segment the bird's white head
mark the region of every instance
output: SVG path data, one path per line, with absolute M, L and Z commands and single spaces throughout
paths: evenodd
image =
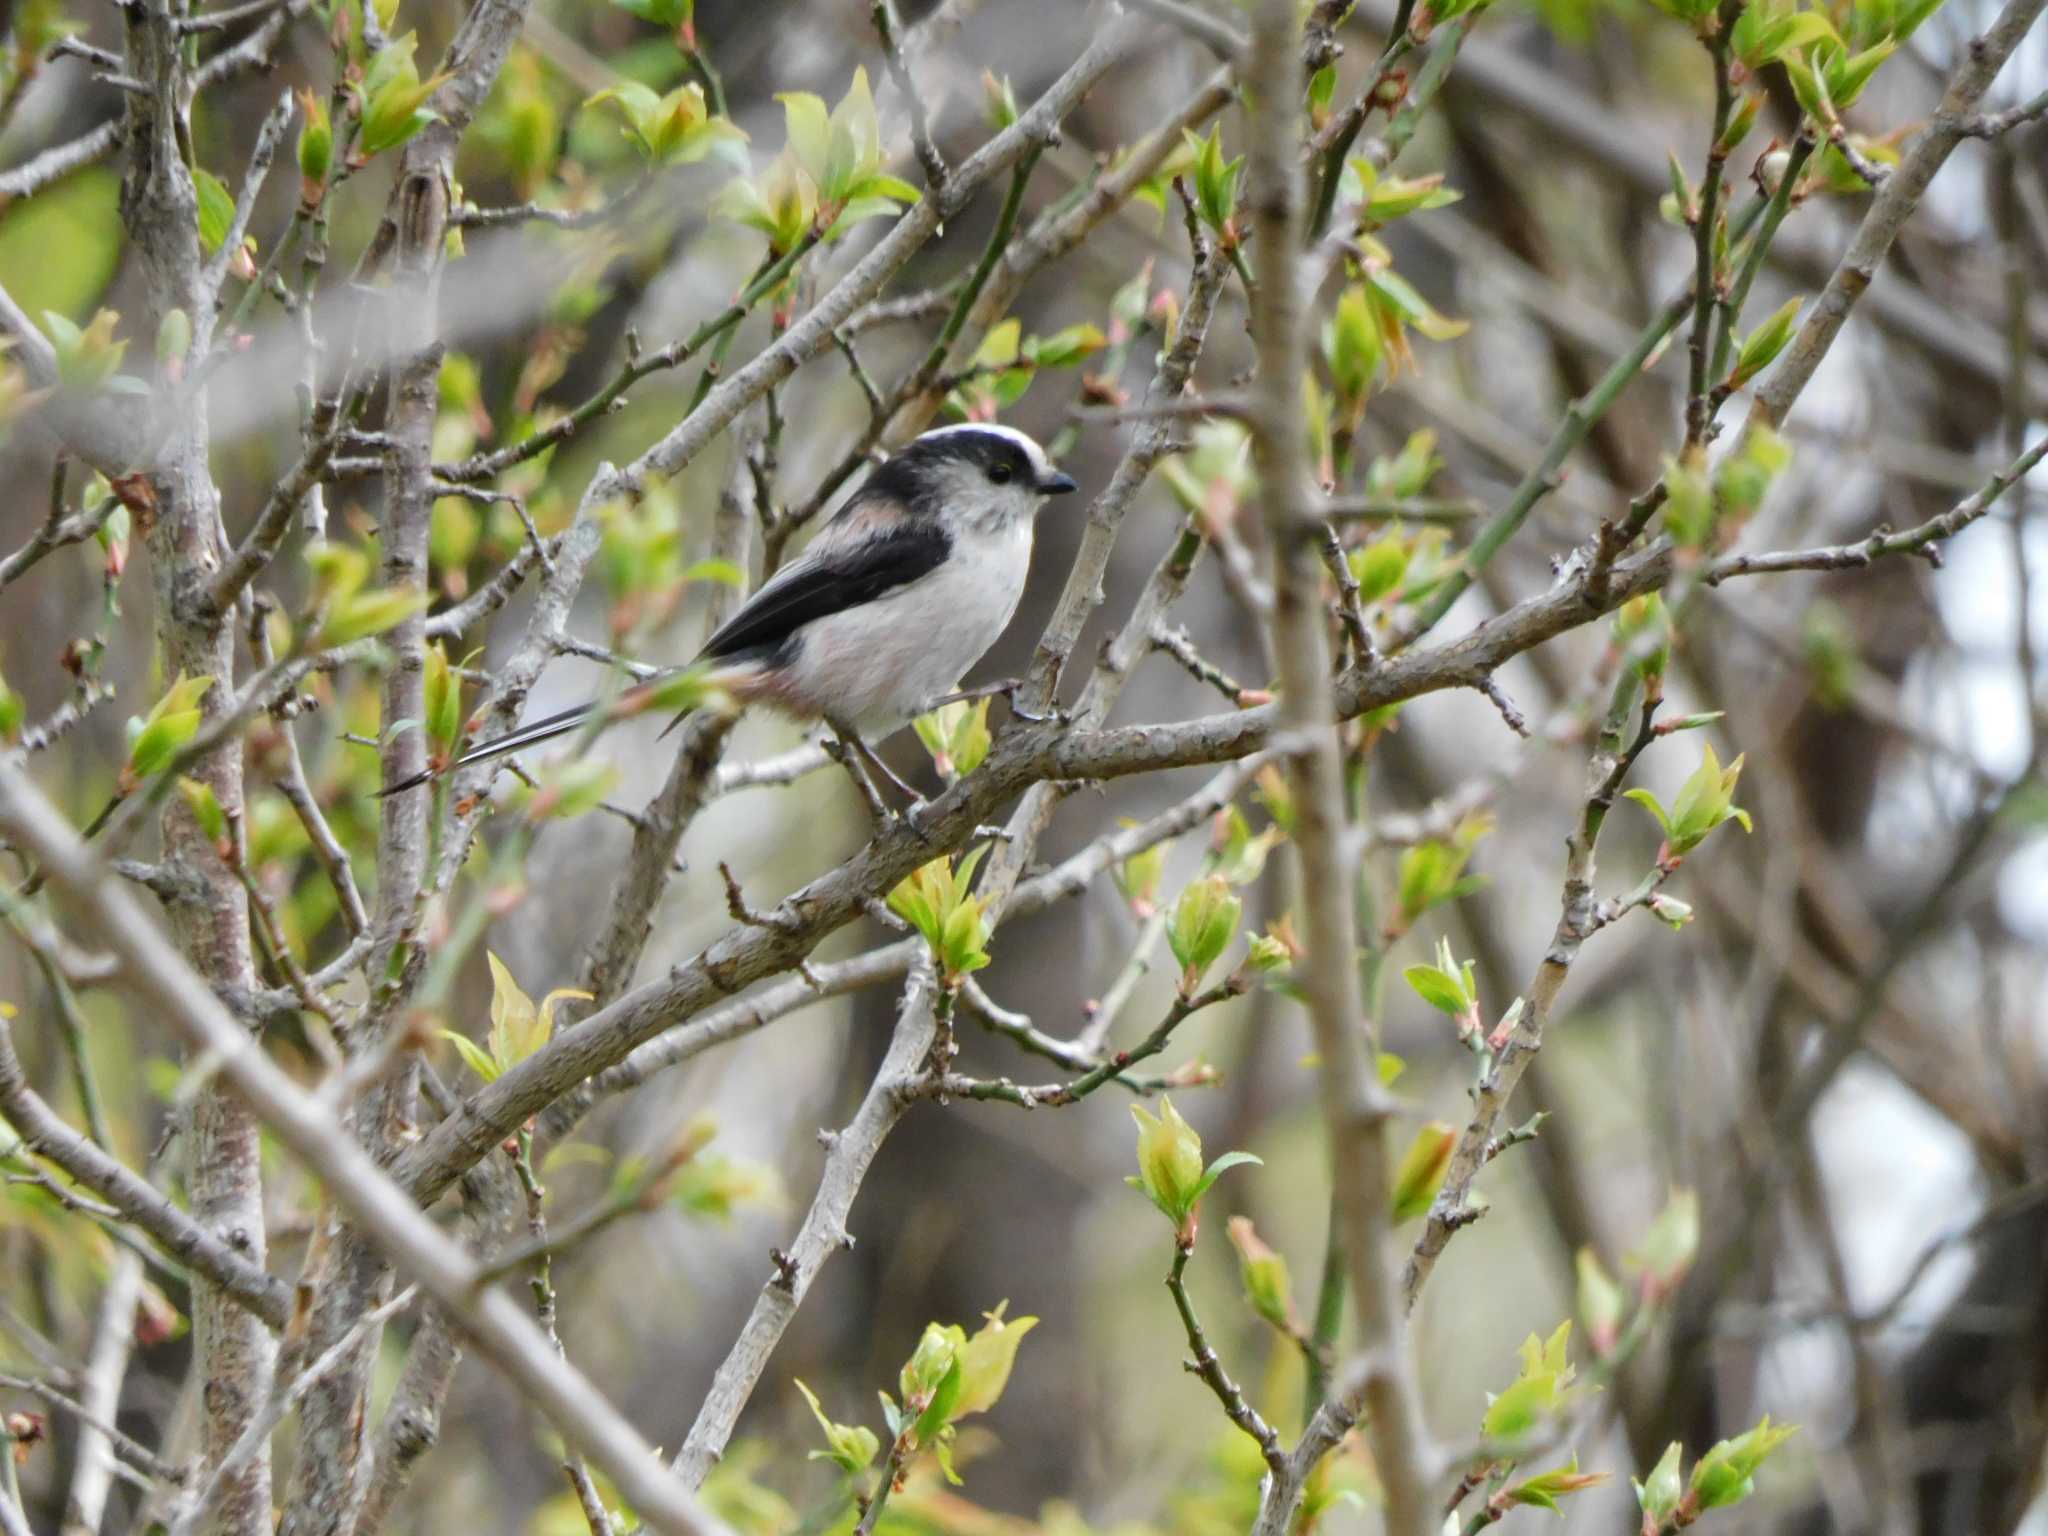
M 913 516 L 929 516 L 969 528 L 988 529 L 1029 521 L 1047 498 L 1075 491 L 1076 482 L 1052 464 L 1043 447 L 1028 435 L 1011 427 L 969 422 L 926 431 L 879 468 L 869 482 L 869 491 L 893 498 Z

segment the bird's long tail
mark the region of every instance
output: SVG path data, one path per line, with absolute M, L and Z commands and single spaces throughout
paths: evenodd
M 574 731 L 590 719 L 600 707 L 594 700 L 523 725 L 506 735 L 471 749 L 440 770 L 425 771 L 379 792 L 378 799 L 404 792 L 455 769 L 486 761 L 539 744 Z

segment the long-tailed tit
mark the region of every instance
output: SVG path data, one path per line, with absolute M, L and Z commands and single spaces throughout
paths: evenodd
M 1029 570 L 1035 516 L 1047 497 L 1075 491 L 1076 482 L 1051 464 L 1043 448 L 1023 432 L 996 425 L 966 424 L 930 430 L 874 470 L 797 558 L 774 574 L 708 640 L 696 661 L 709 665 L 704 681 L 743 702 L 766 704 L 801 720 L 826 720 L 857 750 L 899 727 L 943 697 L 999 638 L 1017 608 Z M 456 759 L 450 768 L 496 758 L 576 730 L 600 709 L 594 701 L 529 723 Z M 433 770 L 389 787 L 385 795 L 409 789 L 434 776 Z

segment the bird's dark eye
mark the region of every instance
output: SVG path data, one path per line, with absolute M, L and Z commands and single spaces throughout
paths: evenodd
M 998 464 L 990 468 L 988 473 L 990 481 L 998 485 L 1010 483 L 1014 472 L 1012 467 L 1006 464 Z

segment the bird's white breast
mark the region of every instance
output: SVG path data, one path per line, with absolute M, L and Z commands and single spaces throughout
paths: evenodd
M 960 530 L 948 558 L 928 575 L 879 600 L 814 621 L 803 629 L 782 693 L 797 712 L 839 719 L 872 736 L 896 729 L 933 700 L 950 691 L 996 642 L 1014 615 L 1028 575 L 1033 529 L 1028 516 L 987 531 Z

